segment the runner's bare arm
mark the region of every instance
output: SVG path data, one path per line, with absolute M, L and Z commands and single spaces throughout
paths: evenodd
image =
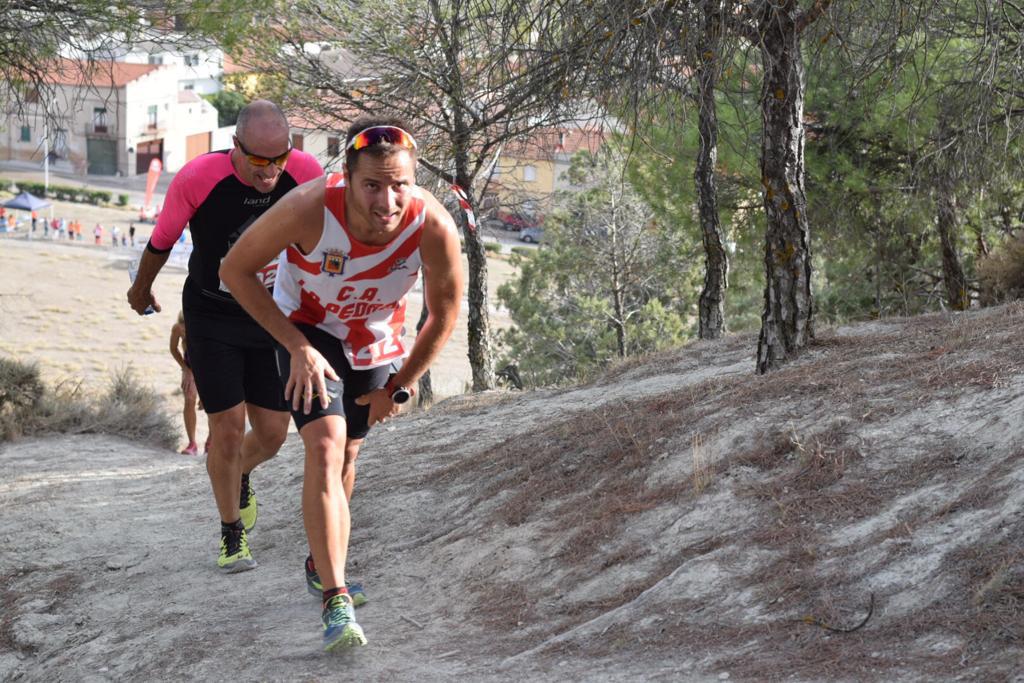
M 163 310 L 152 293 L 152 285 L 156 277 L 168 259 L 170 252 L 160 253 L 155 253 L 146 248 L 143 252 L 136 278 L 127 292 L 127 299 L 132 309 L 141 316 L 151 305 L 156 312 Z
M 420 246 L 424 277 L 424 296 L 428 311 L 427 319 L 417 335 L 411 352 L 393 381 L 396 386 L 413 387 L 434 361 L 453 332 L 460 308 L 463 290 L 463 274 L 461 265 L 460 244 L 454 220 L 438 201 L 434 200 L 428 203 L 428 215 Z M 371 406 L 369 424 L 373 425 L 382 419 L 398 413 L 401 406 L 395 405 L 383 390 L 378 390 L 357 399 L 357 403 Z
M 455 328 L 463 294 L 463 275 L 457 229 L 451 216 L 439 204 L 438 209 L 443 213 L 434 221 L 427 223 L 421 244 L 421 254 L 423 265 L 425 302 L 428 308 L 428 316 L 401 371 L 396 376 L 396 383 L 402 386 L 413 386 L 436 359 Z
M 291 369 L 284 395 L 298 411 L 301 402 L 306 413 L 311 410 L 312 396 L 317 394 L 325 408 L 328 402 L 324 376 L 339 379 L 327 362 L 278 308 L 271 295 L 257 277 L 257 272 L 290 245 L 295 244 L 307 254 L 319 241 L 323 226 L 324 178 L 320 177 L 299 186 L 284 196 L 251 225 L 231 249 L 221 264 L 219 275 L 239 304 L 291 354 Z

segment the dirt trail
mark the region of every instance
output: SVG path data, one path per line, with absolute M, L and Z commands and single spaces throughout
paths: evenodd
M 1024 306 L 1014 305 L 961 315 L 894 320 L 823 332 L 807 353 L 766 378 L 754 375 L 750 335 L 703 343 L 617 368 L 593 384 L 571 389 L 458 397 L 374 431 L 363 451 L 353 511 L 352 577 L 364 581 L 372 602 L 357 612 L 371 643 L 357 652 L 321 654 L 317 603 L 304 589 L 301 565 L 306 550 L 299 509 L 302 457 L 296 436 L 253 477 L 262 508 L 251 546 L 261 567 L 244 575 L 219 576 L 214 567 L 217 536 L 203 462 L 95 435 L 26 441 L 0 447 L 4 476 L 0 484 L 0 680 L 290 680 L 655 681 L 748 680 L 847 681 L 1024 680 L 1024 516 L 1024 359 L 1018 341 Z M 873 612 L 863 628 L 850 633 L 831 632 L 861 623 L 873 600 Z

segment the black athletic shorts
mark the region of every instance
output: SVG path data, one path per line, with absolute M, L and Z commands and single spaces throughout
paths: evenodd
M 188 355 L 199 396 L 208 414 L 220 412 L 244 402 L 271 410 L 285 411 L 289 408 L 284 400 L 284 389 L 278 374 L 274 350 L 277 343 L 261 326 L 249 317 L 220 315 L 216 316 L 185 309 L 184 314 L 187 333 Z
M 325 410 L 318 398 L 314 395 L 310 414 L 303 413 L 301 404 L 299 411 L 292 410 L 293 419 L 298 430 L 312 421 L 330 415 L 342 416 L 346 422 L 346 431 L 348 439 L 363 439 L 368 433 L 369 405 L 362 406 L 355 404 L 355 399 L 385 385 L 391 373 L 401 368 L 398 364 L 357 371 L 352 369 L 344 352 L 341 341 L 332 335 L 316 327 L 300 323 L 296 326 L 325 358 L 339 377 L 338 381 L 325 378 L 330 403 Z M 284 347 L 277 345 L 277 356 L 281 383 L 286 386 L 290 372 L 290 355 Z

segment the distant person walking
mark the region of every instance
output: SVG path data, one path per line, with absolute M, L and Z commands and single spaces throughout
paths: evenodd
M 38 212 L 35 210 L 31 210 L 31 232 L 34 234 L 36 230 L 38 219 Z
M 100 245 L 102 240 L 103 228 L 101 224 L 97 223 L 94 229 L 94 241 L 95 245 Z
M 246 532 L 256 524 L 258 505 L 248 477 L 256 466 L 275 455 L 286 437 L 289 417 L 277 368 L 273 340 L 239 305 L 217 274 L 220 262 L 246 229 L 289 190 L 323 174 L 314 156 L 291 148 L 288 121 L 278 106 L 263 99 L 245 106 L 238 115 L 233 149 L 207 153 L 188 162 L 171 181 L 159 219 L 141 258 L 137 278 L 126 294 L 131 308 L 141 315 L 148 306 L 162 310 L 152 293 L 152 284 L 188 224 L 194 239 L 188 274 L 182 294 L 182 306 L 188 334 L 188 352 L 198 393 L 206 410 L 212 433 L 207 468 L 220 520 L 220 548 L 216 566 L 225 574 L 256 568 Z M 271 288 L 277 271 L 276 257 L 264 263 L 261 271 L 262 285 Z M 247 416 L 252 431 L 245 433 Z
M 183 419 L 188 443 L 181 453 L 187 455 L 198 455 L 198 446 L 196 439 L 197 415 L 197 404 L 198 396 L 189 358 L 185 323 L 183 313 L 179 312 L 177 322 L 171 327 L 170 344 L 170 353 L 181 368 L 181 387 L 184 397 Z
M 130 241 L 130 246 L 135 248 L 135 240 L 136 228 L 133 221 L 131 222 L 129 228 L 128 233 Z

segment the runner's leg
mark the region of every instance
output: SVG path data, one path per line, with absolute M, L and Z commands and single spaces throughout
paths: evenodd
M 245 425 L 245 405 L 240 403 L 230 408 L 216 413 L 208 413 L 210 429 L 210 446 L 207 458 L 207 469 L 221 521 L 225 523 L 232 523 L 240 518 L 239 507 L 240 487 L 242 468 L 242 448 Z
M 299 430 L 305 446 L 305 466 L 302 499 L 304 521 L 310 548 L 324 590 L 344 586 L 344 574 L 350 531 L 350 516 L 341 476 L 345 455 L 345 421 L 341 416 L 329 415 L 306 424 Z
M 273 457 L 284 443 L 287 433 L 290 416 L 288 412 L 264 408 L 251 404 L 246 404 L 249 422 L 252 428 L 243 438 L 241 446 L 241 471 L 247 473 L 251 472 L 259 464 Z

